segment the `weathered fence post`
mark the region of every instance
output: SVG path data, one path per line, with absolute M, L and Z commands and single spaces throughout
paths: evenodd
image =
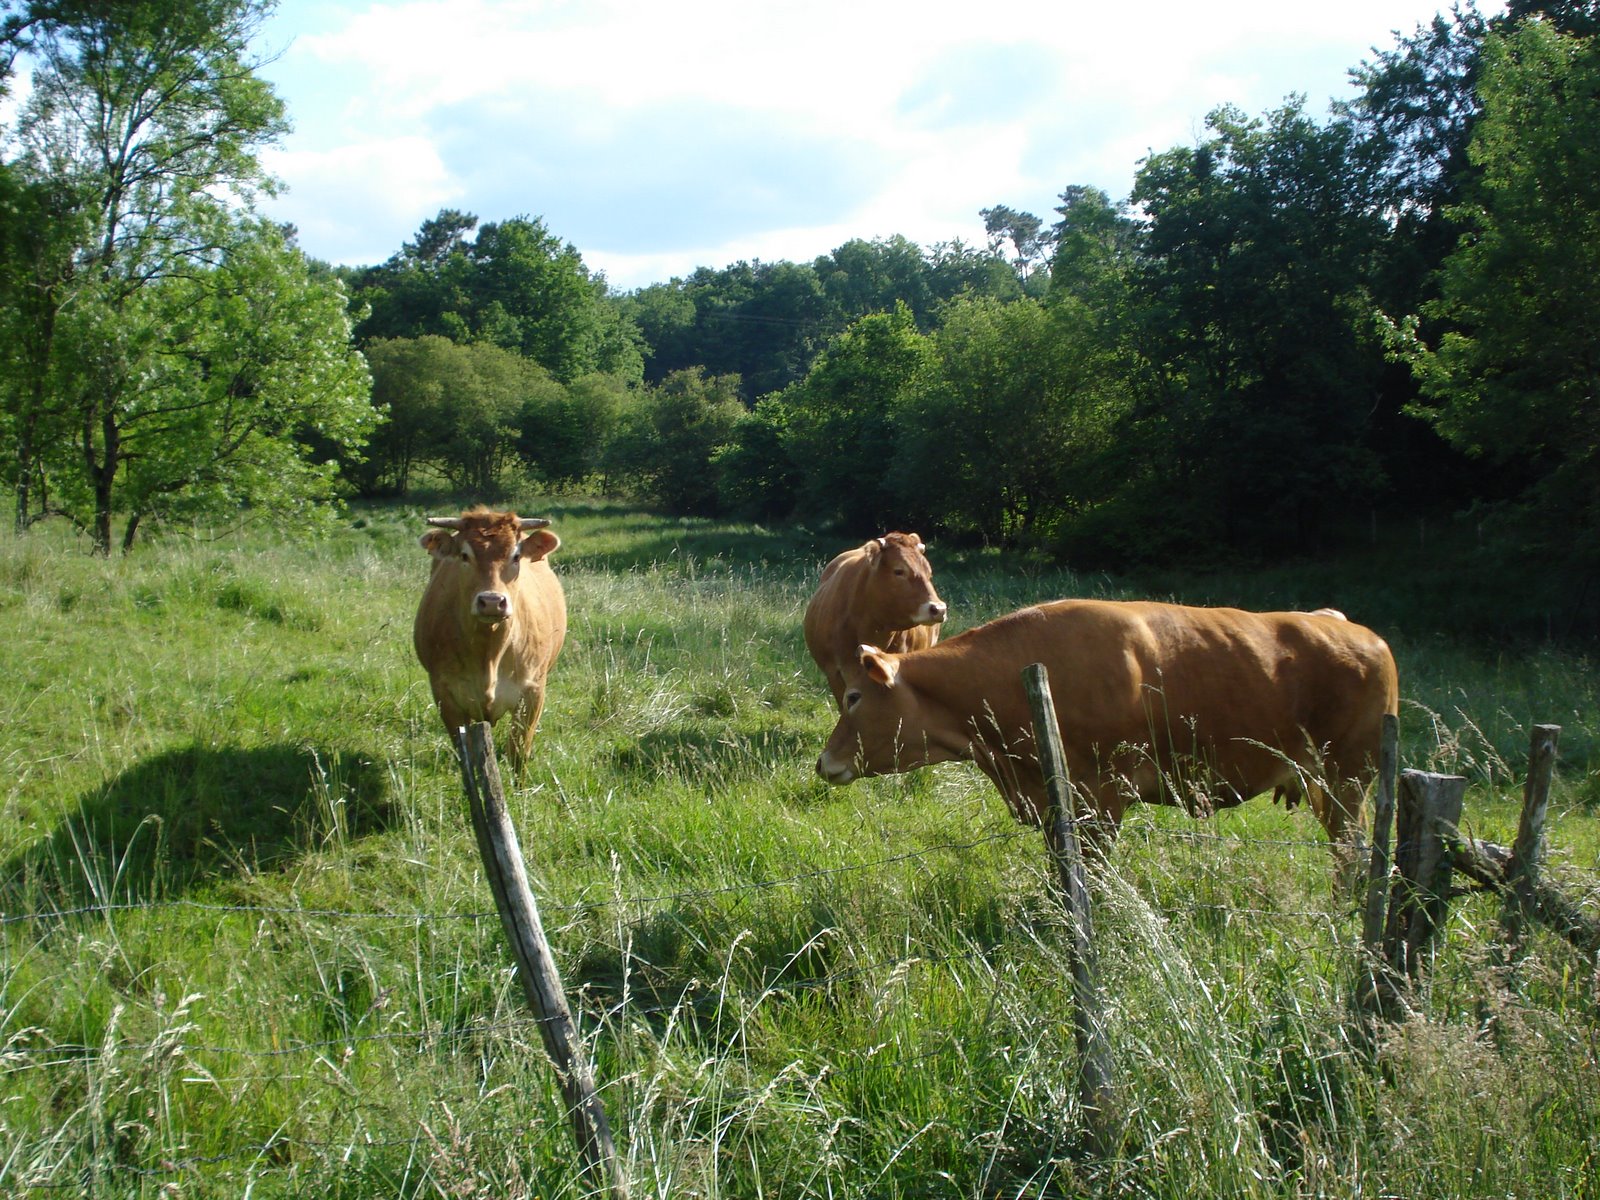
M 1383 939 L 1391 866 L 1391 835 L 1394 819 L 1396 779 L 1398 767 L 1398 717 L 1386 713 L 1383 719 L 1373 820 L 1371 849 L 1363 923 L 1363 968 L 1357 995 L 1357 1007 L 1367 1011 L 1387 1012 L 1393 997 L 1393 980 L 1387 971 L 1383 956 Z
M 610 1128 L 596 1091 L 593 1075 L 566 1000 L 559 974 L 528 881 L 519 842 L 509 817 L 488 723 L 480 722 L 458 732 L 463 777 L 481 857 L 506 932 L 512 946 L 524 992 L 535 1014 L 543 1043 L 555 1070 L 577 1141 L 584 1173 L 594 1189 L 617 1200 L 624 1200 L 628 1191 L 618 1162 Z
M 1561 726 L 1535 725 L 1531 737 L 1529 766 L 1519 827 L 1505 874 L 1506 891 L 1502 917 L 1502 935 L 1511 963 L 1522 953 L 1527 915 L 1535 911 L 1544 855 L 1547 811 Z
M 1111 1058 L 1096 979 L 1090 906 L 1086 875 L 1077 831 L 1072 792 L 1046 668 L 1037 662 L 1023 670 L 1023 679 L 1032 709 L 1039 762 L 1046 782 L 1050 810 L 1045 825 L 1046 837 L 1069 918 L 1069 952 L 1074 998 L 1074 1033 L 1079 1062 L 1079 1095 L 1096 1151 L 1104 1156 L 1114 1148 L 1113 1083 Z
M 1453 859 L 1447 843 L 1455 837 L 1461 816 L 1467 779 L 1408 770 L 1401 774 L 1397 798 L 1396 851 L 1395 858 L 1397 867 L 1385 937 L 1385 960 L 1396 973 L 1415 982 L 1420 973 L 1422 958 L 1444 920 L 1447 909 Z

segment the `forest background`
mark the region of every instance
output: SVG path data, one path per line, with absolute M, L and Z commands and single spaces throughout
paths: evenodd
M 1366 554 L 1401 543 L 1449 560 L 1453 586 L 1483 595 L 1484 632 L 1593 633 L 1600 625 L 1600 330 L 1600 4 L 1513 2 L 1493 20 L 1460 5 L 1352 68 L 1355 95 L 1319 120 L 1299 97 L 1258 116 L 1219 106 L 1197 141 L 1140 161 L 1125 198 L 1069 183 L 1051 220 L 998 203 L 984 212 L 987 245 L 854 239 L 809 263 L 745 261 L 620 293 L 539 218 L 440 211 L 385 263 L 348 269 L 314 261 L 252 205 L 273 188 L 259 154 L 286 130 L 284 109 L 249 54 L 271 0 L 0 0 L 0 87 L 26 66 L 34 83 L 0 140 L 0 462 L 20 532 L 49 517 L 70 520 L 98 553 L 202 520 L 287 516 L 313 526 L 340 497 L 402 496 L 442 487 L 487 498 L 525 487 L 626 497 L 671 513 L 799 523 L 851 539 L 895 527 L 1085 568 L 1214 568 Z

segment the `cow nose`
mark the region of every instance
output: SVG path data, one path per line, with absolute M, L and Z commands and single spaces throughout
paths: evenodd
M 947 614 L 947 605 L 943 602 L 936 602 L 929 602 L 928 609 L 929 615 L 931 622 L 936 623 L 943 622 Z
M 825 750 L 819 757 L 816 767 L 817 773 L 827 782 L 834 785 L 841 785 L 849 783 L 854 777 L 853 767 L 849 764 L 842 764 L 832 760 Z
M 493 620 L 504 619 L 509 614 L 509 597 L 504 593 L 492 591 L 485 591 L 477 594 L 474 599 L 474 612 L 479 617 Z

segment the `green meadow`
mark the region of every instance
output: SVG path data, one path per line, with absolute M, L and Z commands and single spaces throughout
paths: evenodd
M 823 561 L 849 543 L 799 530 L 671 519 L 608 503 L 518 496 L 517 511 L 552 516 L 571 623 L 530 767 L 507 785 L 531 880 L 598 1075 L 633 1197 L 1589 1197 L 1600 1195 L 1600 1035 L 1596 965 L 1545 933 L 1512 970 L 1496 964 L 1499 904 L 1481 895 L 1459 899 L 1408 1018 L 1365 1043 L 1351 1024 L 1359 919 L 1337 893 L 1315 819 L 1261 799 L 1202 823 L 1167 809 L 1135 810 L 1094 889 L 1097 949 L 1117 1082 L 1117 1144 L 1091 1154 L 1078 1105 L 1066 936 L 1040 834 L 1016 825 L 984 776 L 960 763 L 832 790 L 812 770 L 832 723 L 828 693 L 804 649 L 799 618 Z M 331 534 L 276 527 L 169 532 L 125 558 L 94 559 L 64 526 L 0 538 L 0 1196 L 123 1197 L 576 1197 L 586 1195 L 565 1116 L 484 881 L 455 763 L 409 640 L 426 569 L 421 507 L 355 508 Z M 1491 603 L 1405 574 L 1402 560 L 1201 578 L 1082 575 L 998 552 L 933 545 L 930 557 L 955 631 L 1038 599 L 1085 595 L 1341 609 L 1390 638 L 1402 676 L 1402 765 L 1467 774 L 1470 833 L 1508 844 L 1515 830 L 1531 725 L 1562 725 L 1548 875 L 1594 911 L 1600 891 L 1600 675 L 1582 650 L 1460 635 L 1451 605 Z

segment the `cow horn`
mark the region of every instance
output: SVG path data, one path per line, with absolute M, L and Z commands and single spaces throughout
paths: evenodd
M 457 530 L 461 528 L 463 523 L 461 518 L 457 517 L 429 517 L 425 519 L 429 525 Z
M 551 523 L 550 519 L 542 518 L 519 518 L 520 528 L 525 531 L 548 527 Z
M 876 540 L 880 548 L 887 549 L 887 537 L 878 537 Z

